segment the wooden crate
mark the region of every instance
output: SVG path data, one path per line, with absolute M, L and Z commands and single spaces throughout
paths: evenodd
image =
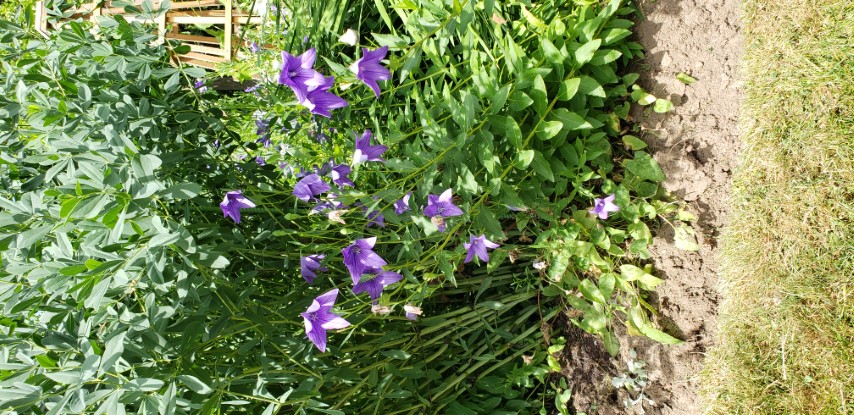
M 129 13 L 122 7 L 114 7 L 111 1 L 99 1 L 83 4 L 79 7 L 69 11 L 70 17 L 59 19 L 49 19 L 43 1 L 37 2 L 35 8 L 36 29 L 45 34 L 67 20 L 85 19 L 97 24 L 99 16 L 122 14 L 128 21 L 146 21 L 157 24 L 158 42 L 162 43 L 167 39 L 175 39 L 190 47 L 191 52 L 183 55 L 176 55 L 174 59 L 190 65 L 213 69 L 216 64 L 230 61 L 236 57 L 237 46 L 244 43 L 240 36 L 239 25 L 260 24 L 263 20 L 262 16 L 252 15 L 233 8 L 232 0 L 197 0 L 172 2 L 169 10 L 152 21 L 134 13 Z M 181 25 L 208 24 L 221 26 L 224 34 L 222 43 L 216 37 L 181 34 Z M 154 0 L 155 7 L 159 7 L 159 0 Z M 140 5 L 143 0 L 136 0 L 135 4 Z

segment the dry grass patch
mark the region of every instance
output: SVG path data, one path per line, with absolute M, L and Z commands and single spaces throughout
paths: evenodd
M 724 300 L 720 312 L 720 342 L 707 359 L 703 380 L 710 414 L 854 414 L 854 3 L 848 0 L 795 1 L 746 0 L 743 8 L 745 23 L 744 96 L 742 125 L 745 142 L 743 162 L 733 181 L 731 222 L 724 234 L 722 249 L 722 288 Z

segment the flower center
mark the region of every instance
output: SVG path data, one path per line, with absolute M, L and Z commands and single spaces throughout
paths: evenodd
M 290 71 L 289 73 L 289 77 L 294 78 L 297 76 L 297 72 L 295 71 Z

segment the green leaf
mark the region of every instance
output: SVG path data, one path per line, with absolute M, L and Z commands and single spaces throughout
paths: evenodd
M 48 224 L 29 229 L 18 236 L 16 246 L 19 249 L 24 249 L 28 248 L 34 244 L 43 240 L 43 238 L 52 230 L 52 225 Z
M 534 103 L 533 99 L 523 92 L 519 91 L 514 91 L 509 98 L 509 106 L 510 110 L 515 112 L 527 109 L 530 105 Z
M 588 279 L 583 279 L 579 285 L 579 290 L 585 298 L 591 301 L 596 302 L 602 304 L 606 304 L 606 299 L 602 293 L 594 283 Z
M 161 192 L 161 195 L 168 199 L 181 200 L 190 199 L 197 196 L 201 191 L 201 186 L 195 183 L 187 182 L 174 185 Z
M 644 315 L 642 310 L 638 304 L 629 309 L 629 321 L 630 325 L 642 334 L 660 343 L 673 345 L 685 343 L 683 341 L 675 338 L 651 326 Z
M 123 384 L 124 389 L 132 391 L 156 391 L 163 387 L 164 382 L 158 379 L 148 378 L 137 378 Z
M 564 108 L 556 108 L 550 114 L 562 123 L 564 129 L 571 130 L 593 129 L 593 125 L 579 115 Z
M 665 175 L 657 162 L 648 154 L 642 151 L 637 151 L 633 159 L 626 162 L 626 169 L 641 179 L 659 183 L 665 181 Z
M 559 76 L 562 76 L 560 71 L 563 71 L 564 65 L 564 56 L 556 46 L 547 38 L 543 37 L 544 38 L 540 38 L 541 46 L 544 55 L 546 59 L 549 63 L 555 70 L 559 71 Z
M 637 137 L 632 135 L 625 135 L 621 138 L 624 144 L 628 149 L 633 150 L 640 150 L 647 147 L 647 145 L 644 141 Z
M 180 375 L 176 377 L 185 385 L 194 392 L 204 395 L 210 394 L 213 390 L 213 389 L 196 377 L 191 375 Z
M 518 149 L 522 146 L 522 134 L 521 130 L 519 126 L 514 118 L 509 116 L 505 118 L 505 133 L 507 138 L 514 147 Z
M 693 84 L 696 80 L 696 79 L 689 75 L 684 73 L 680 73 L 676 75 L 677 80 L 678 80 L 684 84 L 689 85 Z
M 670 111 L 673 109 L 673 105 L 671 101 L 665 99 L 657 98 L 655 102 L 653 109 L 656 113 L 665 113 Z
M 535 150 L 521 150 L 517 155 L 517 162 L 516 167 L 520 169 L 526 169 L 531 163 L 534 159 L 535 155 Z
M 155 235 L 149 242 L 149 246 L 153 247 L 164 246 L 177 242 L 180 238 L 180 234 L 174 233 L 161 232 Z
M 605 91 L 601 84 L 593 78 L 588 76 L 583 76 L 579 78 L 580 80 L 578 91 L 583 94 L 597 97 L 604 98 L 607 96 Z
M 75 265 L 62 268 L 58 271 L 60 274 L 68 276 L 73 276 L 87 271 L 88 269 L 86 265 L 81 264 L 79 265 Z
M 563 101 L 567 101 L 571 99 L 575 96 L 579 89 L 581 82 L 581 78 L 574 78 L 563 81 L 560 85 L 557 98 L 557 99 Z
M 410 359 L 411 355 L 405 352 L 402 350 L 387 350 L 379 352 L 383 355 L 391 359 L 402 360 Z
M 547 93 L 544 80 L 539 74 L 534 78 L 533 87 L 530 92 L 534 107 L 537 113 L 540 117 L 544 117 L 549 103 L 549 99 Z
M 554 175 L 549 164 L 545 159 L 542 153 L 536 150 L 528 150 L 534 152 L 533 161 L 532 159 L 531 165 L 535 172 L 542 177 L 547 180 L 553 182 L 555 181 Z
M 586 43 L 577 49 L 574 54 L 577 63 L 576 67 L 580 67 L 587 63 L 591 61 L 595 53 L 601 45 L 602 41 L 601 39 L 595 39 Z
M 126 332 L 122 331 L 117 334 L 112 336 L 106 343 L 104 351 L 102 356 L 98 373 L 100 375 L 112 371 L 115 364 L 121 356 L 124 351 L 124 344 L 126 336 Z
M 537 132 L 537 137 L 542 141 L 549 140 L 556 136 L 560 132 L 563 127 L 563 123 L 558 121 L 544 121 L 540 123 Z
M 693 229 L 686 225 L 681 224 L 674 227 L 675 234 L 674 239 L 675 246 L 679 249 L 694 252 L 699 251 L 699 246 L 696 240 L 696 235 Z

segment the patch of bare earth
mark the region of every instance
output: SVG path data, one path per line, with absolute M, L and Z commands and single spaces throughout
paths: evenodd
M 681 346 L 666 346 L 647 339 L 621 335 L 621 357 L 610 359 L 599 341 L 577 330 L 578 342 L 569 341 L 565 354 L 565 375 L 574 388 L 570 411 L 592 414 L 657 414 L 672 415 L 699 414 L 702 410 L 695 377 L 701 369 L 705 352 L 714 340 L 716 329 L 717 290 L 716 255 L 718 233 L 726 218 L 729 179 L 736 162 L 739 149 L 737 126 L 739 93 L 737 68 L 742 47 L 738 0 L 646 0 L 641 3 L 645 17 L 636 27 L 637 39 L 648 52 L 636 71 L 642 74 L 640 84 L 655 96 L 671 99 L 675 106 L 674 111 L 661 115 L 635 107 L 632 118 L 643 128 L 644 137 L 667 176 L 666 189 L 689 204 L 691 211 L 699 217 L 694 226 L 700 247 L 699 252 L 685 252 L 674 247 L 672 228 L 665 224 L 658 230 L 652 251 L 656 274 L 665 280 L 650 300 L 659 312 L 657 322 L 665 331 L 685 341 Z M 624 389 L 615 389 L 610 382 L 611 377 L 625 371 L 628 354 L 631 349 L 637 350 L 638 359 L 645 362 L 650 381 L 644 393 L 656 403 L 626 407 L 623 402 L 630 394 Z M 675 78 L 681 71 L 697 79 L 692 85 L 685 85 Z

